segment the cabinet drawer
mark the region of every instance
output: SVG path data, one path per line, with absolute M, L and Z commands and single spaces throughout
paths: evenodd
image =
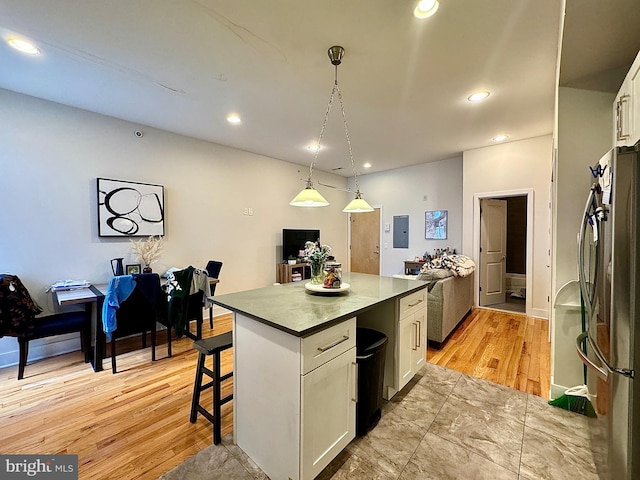
M 356 334 L 356 318 L 354 317 L 308 337 L 301 339 L 301 350 L 302 354 L 301 359 L 302 364 L 301 369 L 303 375 L 336 357 L 355 346 Z
M 401 298 L 399 301 L 400 305 L 400 318 L 408 314 L 410 314 L 423 308 L 425 308 L 426 302 L 425 294 L 426 288 L 421 290 L 413 293 Z

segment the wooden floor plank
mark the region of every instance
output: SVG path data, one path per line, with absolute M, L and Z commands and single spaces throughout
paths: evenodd
M 151 363 L 151 348 L 128 351 L 126 344 L 117 358 L 118 374 L 112 375 L 109 359 L 104 360 L 105 371 L 94 373 L 78 351 L 31 363 L 26 367 L 24 380 L 17 381 L 17 367 L 0 368 L 0 452 L 7 454 L 39 454 L 66 453 L 79 455 L 79 477 L 103 479 L 154 479 L 212 443 L 212 426 L 200 414 L 195 425 L 188 422 L 197 354 L 188 338 L 173 340 L 173 358 L 167 358 L 165 345 L 157 347 L 157 361 Z M 231 331 L 231 315 L 216 317 L 213 331 L 204 323 L 203 336 L 210 336 Z M 222 435 L 232 432 L 233 419 L 232 404 L 222 406 Z M 231 371 L 233 365 L 232 350 L 222 353 L 221 365 L 223 373 Z M 202 394 L 202 405 L 211 405 L 211 393 Z M 232 389 L 232 378 L 223 384 L 223 395 Z M 134 348 L 140 348 L 138 337 Z
M 465 319 L 439 350 L 428 347 L 427 360 L 432 363 L 459 371 L 468 375 L 481 378 L 529 393 L 548 398 L 550 386 L 550 344 L 548 340 L 548 321 L 510 312 L 499 311 L 476 307 Z

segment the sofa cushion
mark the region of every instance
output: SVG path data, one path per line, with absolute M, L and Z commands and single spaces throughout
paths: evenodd
M 439 268 L 429 269 L 425 271 L 421 271 L 418 275 L 417 279 L 419 280 L 428 281 L 442 279 L 455 275 L 451 270 Z

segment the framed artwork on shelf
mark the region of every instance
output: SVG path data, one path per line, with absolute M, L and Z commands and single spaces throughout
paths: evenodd
M 136 274 L 140 274 L 141 272 L 141 264 L 127 264 L 126 267 L 126 274 L 129 275 Z
M 447 210 L 437 210 L 433 211 L 425 211 L 425 239 L 447 239 L 447 223 L 448 219 Z
M 102 178 L 97 178 L 98 227 L 98 233 L 100 237 L 131 237 L 164 236 L 164 223 L 165 219 L 164 202 L 164 186 L 158 185 Z

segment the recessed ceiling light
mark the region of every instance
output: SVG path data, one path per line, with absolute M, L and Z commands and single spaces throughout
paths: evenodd
M 8 44 L 15 49 L 23 53 L 30 55 L 36 55 L 40 54 L 40 49 L 34 44 L 26 40 L 15 37 L 10 37 L 7 41 Z
M 414 16 L 421 19 L 427 18 L 433 16 L 437 11 L 439 7 L 439 4 L 437 0 L 421 0 L 415 8 L 414 11 Z
M 372 167 L 371 163 L 367 162 L 363 164 L 363 168 L 367 169 Z
M 320 147 L 317 143 L 312 143 L 314 144 L 309 144 L 306 148 L 313 153 L 319 151 Z
M 490 92 L 486 91 L 480 91 L 472 94 L 468 97 L 468 101 L 473 102 L 479 102 L 487 98 L 490 94 Z
M 239 124 L 241 123 L 241 119 L 239 115 L 235 114 L 229 114 L 226 118 L 229 123 L 234 124 Z
M 509 138 L 509 136 L 505 134 L 501 134 L 492 138 L 492 141 L 495 142 L 501 142 Z

